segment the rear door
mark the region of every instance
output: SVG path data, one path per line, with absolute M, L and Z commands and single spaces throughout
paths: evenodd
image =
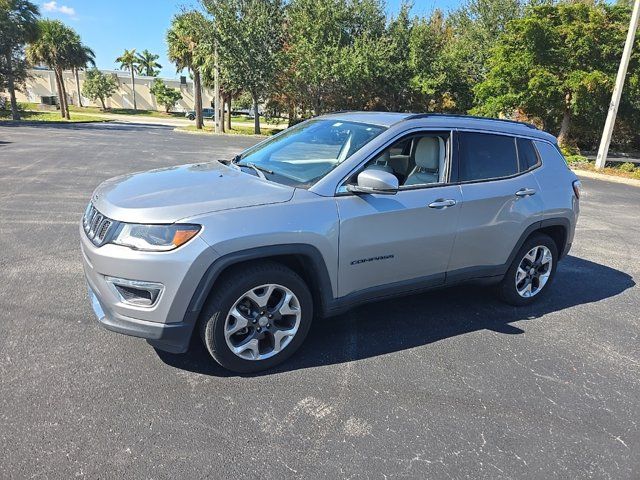
M 341 296 L 380 286 L 411 287 L 429 286 L 443 284 L 456 230 L 461 201 L 460 186 L 449 184 L 448 177 L 451 154 L 450 132 L 422 132 L 402 139 L 376 155 L 347 182 L 353 181 L 359 172 L 366 168 L 379 168 L 395 174 L 399 179 L 400 189 L 395 195 L 373 194 L 344 194 L 336 197 L 340 223 L 339 260 L 339 292 Z
M 495 275 L 500 273 L 521 236 L 529 225 L 540 219 L 543 204 L 539 186 L 532 172 L 539 163 L 532 141 L 511 136 L 476 132 L 458 132 L 458 179 L 460 183 L 462 199 L 458 231 L 451 256 L 447 281 L 453 281 L 464 278 Z

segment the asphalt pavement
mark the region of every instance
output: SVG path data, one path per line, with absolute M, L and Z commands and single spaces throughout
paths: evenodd
M 105 331 L 95 322 L 84 287 L 77 224 L 93 189 L 103 180 L 116 175 L 170 165 L 228 158 L 256 141 L 255 137 L 186 135 L 168 127 L 104 124 L 18 126 L 6 123 L 0 127 L 0 478 L 474 478 L 597 478 L 630 479 L 640 478 L 640 290 L 636 284 L 640 274 L 640 188 L 587 179 L 575 244 L 569 257 L 561 262 L 553 289 L 543 301 L 522 309 L 497 302 L 489 289 L 461 287 L 363 306 L 344 315 L 316 323 L 300 351 L 278 369 L 254 376 L 233 376 L 213 363 L 197 340 L 186 355 L 159 354 L 144 341 Z

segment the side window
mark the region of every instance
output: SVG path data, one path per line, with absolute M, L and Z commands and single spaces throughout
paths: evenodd
M 383 151 L 365 165 L 364 169 L 379 169 L 394 174 L 398 179 L 399 185 L 409 187 L 423 185 L 442 183 L 446 181 L 446 169 L 449 146 L 449 134 L 430 133 L 422 135 L 414 135 L 401 139 Z M 357 175 L 349 181 L 355 183 Z
M 464 182 L 511 176 L 518 173 L 518 160 L 515 141 L 514 137 L 491 134 L 477 133 L 464 133 L 460 134 L 459 149 L 459 180 Z
M 532 168 L 538 164 L 538 157 L 534 146 L 532 141 L 527 139 L 518 138 L 517 141 L 518 156 L 520 163 L 520 171 L 526 171 Z

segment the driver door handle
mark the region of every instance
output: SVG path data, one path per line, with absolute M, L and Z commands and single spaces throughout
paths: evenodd
M 533 195 L 536 193 L 536 189 L 527 188 L 523 188 L 514 193 L 516 196 L 521 197 L 525 197 Z
M 446 208 L 452 206 L 456 205 L 456 201 L 452 199 L 439 199 L 427 205 L 429 208 L 440 209 Z

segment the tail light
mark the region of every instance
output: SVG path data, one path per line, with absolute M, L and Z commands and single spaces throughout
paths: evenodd
M 577 199 L 580 199 L 582 185 L 580 180 L 574 180 L 572 184 L 574 193 Z

